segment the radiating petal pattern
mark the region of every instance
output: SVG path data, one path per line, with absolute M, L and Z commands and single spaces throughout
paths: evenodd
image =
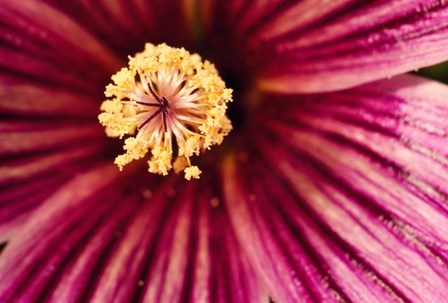
M 118 175 L 113 164 L 102 164 L 91 168 L 68 182 L 48 198 L 25 225 L 8 244 L 0 260 L 0 289 L 0 302 L 36 302 L 43 299 L 52 302 L 247 302 L 267 302 L 268 298 L 235 239 L 221 197 L 213 195 L 213 191 L 206 186 L 195 183 L 186 184 L 184 179 L 164 179 L 149 177 L 146 172 L 136 172 L 134 168 Z
M 2 114 L 11 117 L 31 119 L 42 118 L 64 119 L 77 118 L 84 120 L 88 119 L 95 120 L 98 113 L 98 99 L 86 95 L 81 92 L 71 92 L 67 90 L 55 88 L 51 86 L 38 84 L 33 82 L 28 82 L 23 79 L 12 78 L 8 78 L 0 76 L 0 110 Z M 46 123 L 50 125 L 51 121 Z
M 239 239 L 245 243 L 244 248 L 262 275 L 275 300 L 281 302 L 444 302 L 448 296 L 448 191 L 448 156 L 447 143 L 448 88 L 441 84 L 411 76 L 401 76 L 341 92 L 300 97 L 269 97 L 277 99 L 276 108 L 268 107 L 254 136 L 252 148 L 226 161 L 224 186 L 231 218 Z
M 190 6 L 194 6 L 194 1 L 174 0 L 153 0 L 149 1 L 141 0 L 105 0 L 95 1 L 75 0 L 68 2 L 63 2 L 56 0 L 43 0 L 48 4 L 66 14 L 70 16 L 96 36 L 96 38 L 125 58 L 129 55 L 143 50 L 145 42 L 160 43 L 164 42 L 173 45 L 187 47 L 191 42 L 190 34 L 191 30 L 185 15 L 185 10 Z
M 220 16 L 221 10 L 229 15 L 225 18 L 216 18 L 217 22 L 227 24 L 227 34 L 239 43 L 240 52 L 246 52 L 246 63 L 256 69 L 260 87 L 265 90 L 290 93 L 305 92 L 322 92 L 348 88 L 371 81 L 392 76 L 444 61 L 447 57 L 446 52 L 448 45 L 448 2 L 438 0 L 393 0 L 370 1 L 356 0 L 333 1 L 321 0 L 291 1 L 259 1 L 255 4 L 251 1 L 234 0 L 217 4 L 215 16 Z
M 412 70 L 447 59 L 448 39 L 448 2 L 439 0 L 346 0 L 260 1 L 240 0 L 218 1 L 173 0 L 72 0 L 5 0 L 0 2 L 0 302 L 268 302 L 267 290 L 276 302 L 443 302 L 448 296 L 448 200 L 447 87 L 411 76 L 401 76 L 346 91 L 322 94 Z M 317 92 L 321 94 L 301 96 L 271 95 L 253 111 L 233 139 L 239 144 L 226 144 L 217 153 L 200 157 L 206 168 L 200 180 L 188 183 L 176 175 L 163 178 L 150 176 L 136 162 L 120 174 L 111 162 L 118 151 L 107 141 L 96 118 L 106 82 L 126 60 L 126 56 L 142 50 L 145 42 L 165 43 L 193 50 L 215 63 L 235 88 L 237 110 L 252 108 L 251 98 L 240 98 L 260 88 L 284 93 Z M 216 175 L 223 156 L 227 156 L 222 175 Z M 257 128 L 246 129 L 255 119 Z
M 12 235 L 25 221 L 31 212 L 54 191 L 75 175 L 81 172 L 95 162 L 107 159 L 107 151 L 110 147 L 107 143 L 102 130 L 97 123 L 98 102 L 96 98 L 87 96 L 83 91 L 76 92 L 52 86 L 16 76 L 0 74 L 0 113 L 4 118 L 0 123 L 0 242 L 8 240 Z
M 70 17 L 56 9 L 40 1 L 33 0 L 22 2 L 5 0 L 0 7 L 0 61 L 0 68 L 11 75 L 15 75 L 53 85 L 62 86 L 98 96 L 98 88 L 121 64 L 121 60 L 84 28 Z

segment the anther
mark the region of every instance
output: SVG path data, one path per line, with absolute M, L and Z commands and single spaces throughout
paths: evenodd
M 198 167 L 191 165 L 190 157 L 197 155 L 214 145 L 219 145 L 232 128 L 230 121 L 225 114 L 227 107 L 226 103 L 232 100 L 232 90 L 226 88 L 213 65 L 209 61 L 202 62 L 199 55 L 191 54 L 184 49 L 172 48 L 164 44 L 158 45 L 146 44 L 145 51 L 129 58 L 129 68 L 124 68 L 112 77 L 114 84 L 107 85 L 105 93 L 109 99 L 103 102 L 99 119 L 106 128 L 106 135 L 114 137 L 132 136 L 125 140 L 125 154 L 119 156 L 114 160 L 120 169 L 133 160 L 141 158 L 149 152 L 153 155 L 148 163 L 150 172 L 166 175 L 173 166 L 176 172 L 184 170 L 186 179 L 197 178 L 201 172 Z M 172 154 L 177 150 L 177 155 Z

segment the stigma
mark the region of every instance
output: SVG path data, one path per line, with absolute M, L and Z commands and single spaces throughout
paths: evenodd
M 198 54 L 191 54 L 183 48 L 175 48 L 162 44 L 157 46 L 147 43 L 143 52 L 129 58 L 129 65 L 112 76 L 113 83 L 106 86 L 105 94 L 107 99 L 101 105 L 100 123 L 105 127 L 106 136 L 124 139 L 124 149 L 125 153 L 116 157 L 115 163 L 121 171 L 124 166 L 134 160 L 143 158 L 148 154 L 148 172 L 165 175 L 172 169 L 177 173 L 184 171 L 186 179 L 198 178 L 202 171 L 191 163 L 191 158 L 212 147 L 222 143 L 224 138 L 232 129 L 231 123 L 226 115 L 227 103 L 232 101 L 232 90 L 227 88 L 213 64 L 208 61 L 203 61 Z

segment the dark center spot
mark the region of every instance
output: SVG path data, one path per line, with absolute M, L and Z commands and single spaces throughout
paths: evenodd
M 225 70 L 220 73 L 227 87 L 233 89 L 233 102 L 228 102 L 228 107 L 227 114 L 232 122 L 233 130 L 232 132 L 236 132 L 244 125 L 246 118 L 247 110 L 244 104 L 244 98 L 245 86 L 242 82 L 242 78 L 237 75 L 236 73 L 229 70 Z

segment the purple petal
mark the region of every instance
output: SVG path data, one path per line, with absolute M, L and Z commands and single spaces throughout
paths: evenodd
M 19 157 L 14 153 L 3 156 L 0 162 L 0 185 L 2 189 L 0 193 L 0 242 L 8 240 L 17 228 L 22 229 L 21 225 L 36 208 L 55 190 L 71 178 L 104 157 L 104 147 L 89 139 L 84 141 L 85 145 L 77 146 L 72 143 L 68 144 L 63 144 L 59 147 L 51 146 L 56 143 L 49 140 L 43 140 L 43 146 L 36 144 L 36 146 L 26 144 L 19 144 L 20 149 L 25 153 L 21 153 Z M 18 137 L 13 135 L 1 144 L 7 144 L 11 138 Z M 18 145 L 12 145 L 12 152 Z M 43 151 L 39 148 L 51 148 Z M 6 152 L 7 148 L 0 148 L 1 150 Z M 30 147 L 33 153 L 28 152 Z
M 96 160 L 103 157 L 104 147 L 96 144 L 87 144 L 86 146 L 82 145 L 68 146 L 64 146 L 60 148 L 49 151 L 44 154 L 33 154 L 18 158 L 5 159 L 0 168 L 0 184 L 5 185 L 19 182 L 23 182 L 32 178 L 36 178 L 42 175 L 50 172 L 54 174 L 66 171 L 82 171 L 81 164 L 83 161 L 92 164 Z
M 82 142 L 82 145 L 89 145 L 96 142 L 103 135 L 103 131 L 95 125 L 83 123 L 76 124 L 72 123 L 51 123 L 11 122 L 5 123 L 0 122 L 0 155 L 8 155 L 16 153 L 23 155 L 28 152 L 37 152 L 57 148 L 62 148 L 75 142 L 78 143 Z
M 0 123 L 0 198 L 0 243 L 12 237 L 15 231 L 21 227 L 28 217 L 53 191 L 61 186 L 74 175 L 96 162 L 107 157 L 106 151 L 108 147 L 104 132 L 97 122 L 98 103 L 96 99 L 87 97 L 81 93 L 75 93 L 65 90 L 49 87 L 45 85 L 12 76 L 0 75 L 0 113 L 7 118 Z
M 203 184 L 190 182 L 186 185 L 184 180 L 148 176 L 147 172 L 128 171 L 118 174 L 114 165 L 100 165 L 77 176 L 58 190 L 37 209 L 24 227 L 14 235 L 6 247 L 0 260 L 0 301 L 34 302 L 40 299 L 55 302 L 79 302 L 83 301 L 102 302 L 132 302 L 136 301 L 155 302 L 267 302 L 268 298 L 238 245 L 219 195 L 215 196 L 211 190 L 203 190 L 210 187 L 205 179 Z M 141 185 L 148 184 L 148 189 Z
M 89 97 L 77 91 L 77 93 L 62 89 L 58 89 L 51 86 L 40 85 L 35 83 L 29 82 L 22 78 L 8 78 L 0 76 L 0 111 L 4 114 L 11 116 L 23 117 L 36 119 L 37 118 L 45 118 L 52 117 L 52 119 L 58 118 L 62 120 L 69 118 L 79 118 L 83 119 L 90 118 L 93 122 L 98 114 L 99 103 L 97 98 Z
M 106 47 L 98 41 L 71 18 L 43 2 L 31 0 L 21 3 L 12 0 L 3 1 L 0 10 L 0 17 L 4 25 L 0 30 L 0 41 L 4 42 L 0 48 L 0 66 L 10 74 L 25 75 L 29 78 L 36 79 L 53 85 L 57 84 L 87 92 L 97 93 L 99 87 L 107 78 L 113 72 L 121 65 L 120 60 Z
M 195 3 L 191 1 L 187 1 L 177 0 L 173 1 L 157 0 L 150 1 L 134 0 L 117 0 L 111 1 L 107 0 L 93 1 L 75 0 L 67 2 L 62 2 L 58 0 L 44 0 L 53 7 L 68 15 L 96 36 L 101 41 L 118 53 L 122 54 L 124 58 L 131 54 L 141 50 L 146 42 L 158 43 L 163 42 L 173 45 L 186 46 L 191 39 L 190 34 L 192 24 L 187 24 L 184 12 L 187 6 L 194 7 Z
M 233 24 L 234 28 L 238 28 L 237 37 L 247 48 L 247 56 L 259 70 L 259 86 L 265 90 L 289 93 L 304 92 L 323 92 L 347 88 L 368 82 L 400 74 L 437 63 L 448 59 L 448 5 L 445 1 L 433 0 L 405 1 L 395 0 L 393 1 L 302 1 L 298 2 L 270 1 L 259 7 L 246 6 L 238 16 L 244 15 Z
M 50 173 L 31 179 L 26 182 L 26 186 L 22 183 L 15 183 L 4 186 L 0 194 L 0 243 L 9 240 L 14 236 L 14 232 L 21 229 L 29 216 L 36 208 L 58 188 L 66 182 L 72 177 L 73 170 L 69 170 L 65 172 L 60 172 L 55 176 Z
M 268 108 L 253 138 L 253 149 L 245 151 L 246 157 L 232 158 L 226 164 L 224 186 L 231 219 L 238 236 L 250 258 L 260 272 L 275 300 L 281 302 L 396 302 L 443 302 L 448 296 L 448 216 L 447 191 L 448 169 L 447 126 L 448 104 L 446 100 L 448 86 L 411 76 L 401 76 L 392 80 L 379 82 L 342 92 L 301 97 L 277 97 L 276 108 Z

